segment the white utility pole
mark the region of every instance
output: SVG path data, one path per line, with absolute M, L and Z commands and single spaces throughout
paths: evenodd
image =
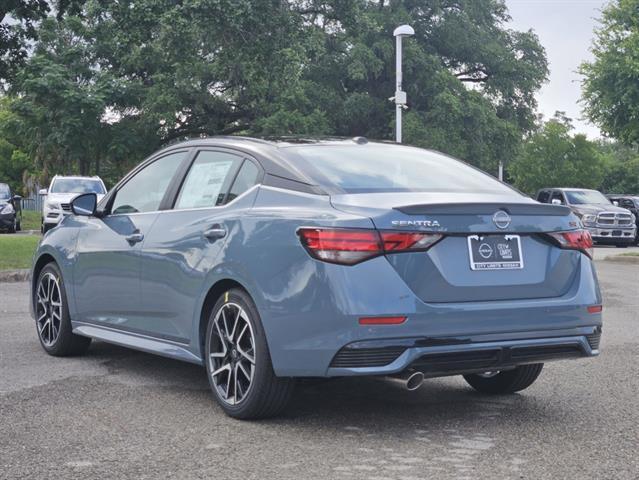
M 407 101 L 406 92 L 402 91 L 402 41 L 403 37 L 411 36 L 415 33 L 413 28 L 408 25 L 401 25 L 394 30 L 393 34 L 396 40 L 396 88 L 394 100 L 396 107 L 396 143 L 402 143 L 402 111 L 405 107 Z

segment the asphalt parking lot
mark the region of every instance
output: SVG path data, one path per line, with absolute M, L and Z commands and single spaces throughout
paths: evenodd
M 459 378 L 428 380 L 418 392 L 405 392 L 378 380 L 334 380 L 301 385 L 285 417 L 259 422 L 239 422 L 226 417 L 214 403 L 202 368 L 101 343 L 94 343 L 87 357 L 60 359 L 47 356 L 39 346 L 27 306 L 27 283 L 0 284 L 0 478 L 122 478 L 365 479 L 369 480 L 547 478 L 637 479 L 639 468 L 639 334 L 639 265 L 596 261 L 605 299 L 605 324 L 600 358 L 549 364 L 533 387 L 515 396 L 486 397 L 476 393 Z

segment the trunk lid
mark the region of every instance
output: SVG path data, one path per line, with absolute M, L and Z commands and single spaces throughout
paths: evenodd
M 411 193 L 373 193 L 332 195 L 331 200 L 334 207 L 343 211 L 368 217 L 378 230 L 425 231 L 444 234 L 443 239 L 425 252 L 389 254 L 387 258 L 400 276 L 423 302 L 457 302 L 506 300 L 559 297 L 569 290 L 579 269 L 580 252 L 561 250 L 543 237 L 542 233 L 573 230 L 579 227 L 579 221 L 567 207 L 543 204 L 519 195 L 452 193 Z M 523 265 L 516 269 L 474 270 L 471 266 L 471 254 L 476 260 L 481 260 L 477 246 L 487 243 L 494 247 L 504 244 L 502 238 L 508 243 L 517 244 Z M 475 250 L 472 255 L 469 236 L 474 236 Z

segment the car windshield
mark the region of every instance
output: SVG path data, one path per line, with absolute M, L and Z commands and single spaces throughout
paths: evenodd
M 610 200 L 598 191 L 590 190 L 574 190 L 570 191 L 565 191 L 566 196 L 569 204 L 577 205 L 580 204 L 611 204 Z
M 513 193 L 512 189 L 492 177 L 465 163 L 442 154 L 413 147 L 373 143 L 365 145 L 311 145 L 288 147 L 286 149 L 297 156 L 296 165 L 322 186 L 349 193 L 419 191 L 438 192 L 464 192 Z
M 9 199 L 11 195 L 10 194 L 10 190 L 8 185 L 4 184 L 0 184 L 0 199 L 5 200 Z
M 105 190 L 100 180 L 94 179 L 70 178 L 60 178 L 55 180 L 51 188 L 50 193 L 89 193 L 104 194 Z

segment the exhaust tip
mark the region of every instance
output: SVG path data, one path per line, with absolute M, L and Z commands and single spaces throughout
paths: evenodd
M 420 388 L 424 380 L 424 376 L 422 372 L 412 372 L 406 379 L 406 389 L 409 391 L 414 391 Z

